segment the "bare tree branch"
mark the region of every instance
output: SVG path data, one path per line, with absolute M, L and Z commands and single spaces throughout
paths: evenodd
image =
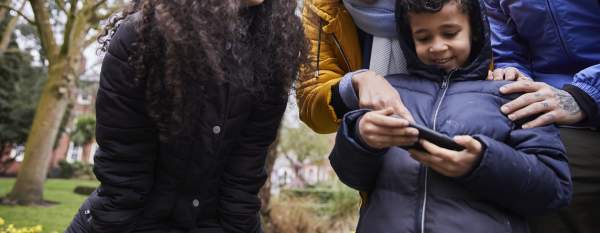
M 82 46 L 83 49 L 84 47 L 84 49 L 88 47 L 93 44 L 93 43 L 97 41 L 97 39 L 98 33 L 96 33 L 92 36 L 91 36 L 85 40 L 85 41 Z
M 63 12 L 66 14 L 68 14 L 65 7 L 63 0 L 55 0 L 55 3 L 58 8 Z
M 56 40 L 50 24 L 50 16 L 47 8 L 43 0 L 29 0 L 36 19 L 36 24 L 39 34 L 40 40 L 47 56 L 48 56 L 50 62 L 50 57 L 58 56 L 58 48 L 56 44 Z
M 3 54 L 6 50 L 8 48 L 11 37 L 14 30 L 17 24 L 17 23 L 19 16 L 18 16 L 11 18 L 1 35 L 2 35 L 0 42 L 0 54 Z M 28 0 L 23 0 L 18 10 L 22 11 L 26 5 L 27 1 Z
M 31 19 L 20 10 L 14 8 L 9 5 L 4 4 L 0 4 L 0 8 L 4 8 L 14 12 L 18 14 L 31 24 L 34 25 L 36 25 L 35 21 Z
M 99 7 L 105 3 L 106 3 L 107 0 L 100 0 L 95 4 L 93 5 L 91 9 L 92 11 L 96 11 Z
M 90 17 L 89 21 L 92 22 L 98 22 L 109 19 L 111 16 L 118 12 L 121 8 L 120 6 L 114 6 L 116 7 L 111 7 L 107 9 L 106 8 L 107 12 L 104 14 L 99 14 L 96 12 Z

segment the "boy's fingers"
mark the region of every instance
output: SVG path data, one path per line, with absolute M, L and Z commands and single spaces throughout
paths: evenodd
M 378 126 L 378 127 L 391 128 L 397 128 L 408 127 L 409 123 L 408 121 L 404 119 L 387 116 L 381 115 L 377 115 L 372 117 L 372 123 Z
M 457 144 L 464 146 L 466 150 L 470 151 L 474 151 L 478 150 L 482 147 L 480 142 L 473 138 L 473 137 L 466 135 L 462 135 L 460 136 L 456 136 L 453 138 Z
M 388 107 L 386 108 L 385 108 L 373 111 L 373 112 L 379 114 L 377 115 L 382 115 L 387 116 L 392 115 L 394 111 L 392 108 Z
M 410 113 L 403 104 L 402 102 L 398 102 L 396 103 L 395 103 L 394 107 L 393 107 L 396 114 L 400 116 L 401 118 L 405 119 L 410 122 L 414 122 L 414 120 L 411 114 Z
M 486 80 L 493 80 L 493 72 L 490 70 L 488 70 L 488 74 L 486 78 Z
M 446 160 L 451 160 L 451 155 L 448 154 L 449 150 L 446 149 L 438 146 L 426 140 L 421 139 L 419 141 L 424 149 L 430 154 L 434 157 L 441 158 L 439 159 Z
M 406 137 L 417 137 L 418 135 L 418 130 L 408 127 L 384 127 L 374 124 L 369 128 L 369 132 L 372 132 L 381 135 L 387 136 Z
M 439 165 L 444 163 L 444 161 L 440 158 L 433 156 L 429 153 L 418 150 L 411 149 L 413 150 L 409 150 L 409 152 L 412 158 L 418 161 L 424 165 L 429 167 L 434 166 L 439 166 Z

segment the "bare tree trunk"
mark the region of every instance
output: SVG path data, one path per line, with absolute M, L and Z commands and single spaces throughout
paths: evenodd
M 90 164 L 90 160 L 91 152 L 92 143 L 90 142 L 89 142 L 82 145 L 82 160 L 81 162 L 85 164 Z
M 19 204 L 39 204 L 43 203 L 43 184 L 46 178 L 49 161 L 51 157 L 52 149 L 59 127 L 59 125 L 67 107 L 68 102 L 68 98 L 65 92 L 65 74 L 67 71 L 67 64 L 66 59 L 62 59 L 56 63 L 50 63 L 48 77 L 48 81 L 43 90 L 40 101 L 37 108 L 32 127 L 27 139 L 25 150 L 25 156 L 15 184 L 11 192 L 7 198 Z

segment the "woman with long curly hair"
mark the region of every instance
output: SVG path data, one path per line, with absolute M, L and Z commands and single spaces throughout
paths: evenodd
M 288 93 L 307 50 L 300 19 L 295 15 L 296 1 L 286 0 L 189 0 L 139 0 L 133 2 L 121 15 L 113 20 L 100 40 L 106 53 L 103 62 L 96 106 L 97 122 L 96 138 L 99 146 L 94 158 L 94 172 L 100 182 L 99 188 L 85 201 L 66 232 L 93 232 L 98 233 L 121 232 L 236 232 L 245 233 L 262 232 L 258 211 L 262 205 L 257 194 L 267 177 L 264 166 L 267 149 L 275 138 L 287 101 Z

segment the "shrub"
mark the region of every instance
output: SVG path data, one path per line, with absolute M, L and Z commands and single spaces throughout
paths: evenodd
M 294 189 L 282 190 L 279 196 L 271 201 L 269 208 L 270 212 L 269 226 L 270 233 L 313 233 L 344 232 L 354 232 L 358 216 L 358 210 L 360 202 L 360 198 L 357 191 L 351 189 L 338 182 L 333 184 L 312 189 Z
M 92 165 L 90 164 L 86 164 L 79 161 L 77 161 L 70 163 L 65 160 L 61 160 L 60 162 L 59 160 L 59 177 L 62 178 L 69 179 L 73 178 L 84 179 L 95 179 L 95 177 L 93 173 Z
M 81 195 L 88 196 L 97 189 L 95 188 L 97 187 L 87 186 L 76 186 L 73 192 Z

